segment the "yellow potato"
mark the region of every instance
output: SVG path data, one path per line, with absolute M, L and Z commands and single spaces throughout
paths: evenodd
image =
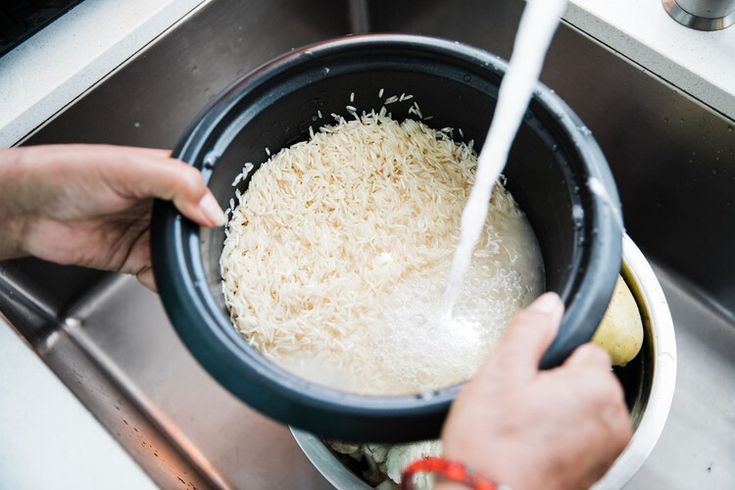
M 601 323 L 592 339 L 593 343 L 603 348 L 609 353 L 613 365 L 624 366 L 634 358 L 640 350 L 643 340 L 643 327 L 641 317 L 637 305 L 633 296 L 622 277 L 619 276 L 610 303 Z

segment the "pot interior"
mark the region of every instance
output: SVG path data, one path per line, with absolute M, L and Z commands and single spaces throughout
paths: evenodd
M 352 105 L 360 112 L 380 109 L 389 96 L 413 95 L 410 100 L 385 105 L 395 120 L 418 117 L 407 112 L 414 103 L 418 103 L 427 125 L 436 129 L 453 127 L 455 140 L 474 141 L 475 148 L 481 147 L 494 110 L 496 87 L 483 79 L 473 79 L 466 72 L 431 74 L 431 66 L 418 65 L 427 72 L 402 71 L 385 67 L 367 72 L 349 72 L 315 80 L 287 93 L 293 79 L 281 90 L 273 88 L 268 93 L 282 93 L 278 99 L 269 102 L 244 125 L 233 129 L 214 145 L 222 149 L 208 184 L 223 209 L 230 207 L 230 199 L 235 198 L 235 189 L 231 184 L 246 162 L 254 163 L 253 175 L 267 158 L 266 147 L 273 153 L 309 137 L 309 128 L 334 123 L 333 113 L 352 118 L 345 106 Z M 526 214 L 540 244 L 546 271 L 546 289 L 557 291 L 567 300 L 575 287 L 574 278 L 583 265 L 585 230 L 585 196 L 580 190 L 586 178 L 575 153 L 564 151 L 570 143 L 563 136 L 545 128 L 555 125 L 552 117 L 533 103 L 512 148 L 505 174 L 508 188 Z M 201 252 L 208 284 L 221 307 L 225 308 L 220 286 L 219 260 L 225 239 L 222 229 L 201 231 Z M 250 178 L 239 183 L 238 190 L 246 192 Z

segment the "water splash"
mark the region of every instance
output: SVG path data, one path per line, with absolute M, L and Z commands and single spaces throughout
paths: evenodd
M 498 101 L 490 129 L 478 160 L 476 179 L 462 215 L 460 241 L 454 256 L 449 281 L 443 297 L 443 317 L 449 318 L 459 295 L 474 249 L 482 231 L 488 211 L 490 198 L 494 184 L 505 166 L 512 143 L 522 121 L 539 76 L 547 50 L 566 5 L 567 0 L 530 0 L 524 10 L 514 44 L 513 53 L 500 87 Z

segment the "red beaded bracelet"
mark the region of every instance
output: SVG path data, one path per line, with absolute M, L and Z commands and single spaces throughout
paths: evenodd
M 401 490 L 413 490 L 413 477 L 418 473 L 433 473 L 443 476 L 446 480 L 461 483 L 475 490 L 511 490 L 508 485 L 498 484 L 479 475 L 463 464 L 445 459 L 441 457 L 427 457 L 420 460 L 415 461 L 404 468 L 402 472 L 401 481 Z

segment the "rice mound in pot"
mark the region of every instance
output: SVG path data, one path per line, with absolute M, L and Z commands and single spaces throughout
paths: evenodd
M 459 235 L 461 213 L 473 182 L 478 157 L 470 144 L 453 142 L 448 130 L 437 131 L 416 120 L 394 121 L 382 110 L 346 120 L 336 115 L 336 124 L 321 127 L 310 139 L 274 153 L 252 176 L 247 190 L 233 202 L 221 262 L 223 290 L 232 322 L 247 341 L 269 359 L 288 370 L 317 383 L 352 392 L 384 395 L 422 392 L 467 380 L 491 351 L 511 316 L 544 291 L 544 270 L 538 243 L 522 211 L 500 181 L 494 189 L 485 230 L 475 251 L 464 288 L 450 321 L 438 321 L 441 299 Z

